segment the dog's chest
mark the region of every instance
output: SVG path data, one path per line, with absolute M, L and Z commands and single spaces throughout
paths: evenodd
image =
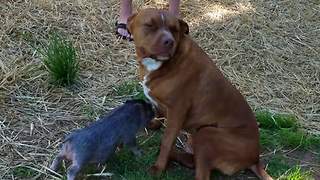
M 157 102 L 151 97 L 149 93 L 150 93 L 151 90 L 150 89 L 147 85 L 148 81 L 149 81 L 148 77 L 150 74 L 152 72 L 160 68 L 162 64 L 163 63 L 155 60 L 156 59 L 148 58 L 144 58 L 142 61 L 142 63 L 146 69 L 148 71 L 144 77 L 144 79 L 141 84 L 143 86 L 143 90 L 145 95 L 148 99 L 154 106 L 158 106 Z
M 154 106 L 158 106 L 157 102 L 149 95 L 150 91 L 150 89 L 147 85 L 148 79 L 148 75 L 147 73 L 144 77 L 144 79 L 142 83 L 141 82 L 143 89 L 145 95 L 148 99 Z

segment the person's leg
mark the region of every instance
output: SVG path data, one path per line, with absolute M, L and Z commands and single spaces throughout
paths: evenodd
M 120 0 L 120 13 L 118 22 L 121 23 L 122 23 L 126 24 L 127 22 L 128 17 L 132 15 L 132 0 Z
M 132 15 L 132 0 L 120 0 L 120 5 L 119 18 L 117 24 L 127 24 L 127 21 L 128 17 Z M 122 26 L 118 26 L 117 29 L 117 31 L 120 35 L 125 37 L 130 38 L 130 34 L 128 33 L 127 29 Z
M 169 12 L 170 12 L 177 17 L 179 17 L 179 10 L 180 0 L 169 0 Z

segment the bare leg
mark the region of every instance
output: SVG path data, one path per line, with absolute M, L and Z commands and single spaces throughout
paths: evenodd
M 179 10 L 180 0 L 169 0 L 169 12 L 170 12 L 177 17 L 179 17 Z
M 120 9 L 118 23 L 121 24 L 119 23 L 127 24 L 127 21 L 128 17 L 132 15 L 132 0 L 120 0 Z M 121 33 L 121 35 L 129 38 L 130 36 L 130 35 L 127 30 L 128 29 L 118 28 L 117 30 L 120 35 Z
M 125 23 L 126 25 L 128 17 L 132 15 L 132 0 L 121 0 L 120 4 L 120 8 L 119 23 Z

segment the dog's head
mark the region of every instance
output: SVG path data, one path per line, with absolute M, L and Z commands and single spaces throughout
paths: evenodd
M 164 10 L 150 9 L 144 9 L 135 14 L 128 18 L 128 28 L 129 32 L 133 35 L 134 41 L 136 47 L 137 55 L 142 58 L 149 57 L 155 59 L 159 61 L 165 61 L 169 60 L 174 55 L 178 45 L 181 40 L 185 34 L 188 34 L 189 30 L 187 23 L 175 17 L 175 16 Z

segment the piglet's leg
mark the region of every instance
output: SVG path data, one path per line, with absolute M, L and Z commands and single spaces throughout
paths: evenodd
M 135 136 L 131 137 L 130 139 L 128 139 L 124 142 L 125 144 L 134 155 L 139 157 L 142 156 L 143 152 L 137 145 Z
M 64 155 L 60 152 L 57 156 L 53 161 L 50 167 L 51 170 L 56 171 L 58 170 L 60 166 L 64 156 L 62 156 Z
M 72 164 L 69 169 L 67 173 L 67 179 L 70 180 L 75 180 L 77 176 L 82 168 L 89 160 L 91 156 L 91 154 L 89 153 L 84 153 L 86 154 L 80 153 L 75 153 L 73 156 Z
M 67 180 L 75 180 L 78 174 L 81 169 L 82 168 L 78 165 L 73 163 L 69 169 L 67 173 Z

